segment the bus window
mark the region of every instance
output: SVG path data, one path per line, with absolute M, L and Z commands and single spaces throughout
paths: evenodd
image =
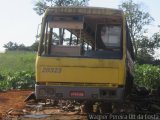
M 122 58 L 122 43 L 121 32 L 122 28 L 120 24 L 116 25 L 96 23 L 97 24 L 93 25 L 88 22 L 88 26 L 85 26 L 84 22 L 87 22 L 87 19 L 84 19 L 83 16 L 72 15 L 68 16 L 58 16 L 50 15 L 52 16 L 48 16 L 44 22 L 42 29 L 40 49 L 40 55 L 48 56 L 65 57 L 87 57 L 92 58 L 113 59 L 118 59 Z
M 101 38 L 103 43 L 105 47 L 120 47 L 121 28 L 120 26 L 103 26 L 101 29 Z

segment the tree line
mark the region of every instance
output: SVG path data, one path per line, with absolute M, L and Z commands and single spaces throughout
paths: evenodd
M 32 51 L 37 52 L 38 48 L 39 41 L 35 41 L 31 46 L 26 46 L 23 44 L 19 44 L 15 42 L 9 41 L 8 43 L 4 44 L 4 46 L 2 47 L 4 47 L 6 51 L 18 51 L 16 50 L 25 51 Z

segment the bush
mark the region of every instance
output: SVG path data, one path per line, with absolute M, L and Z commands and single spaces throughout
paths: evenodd
M 20 72 L 16 72 L 11 74 L 7 74 L 3 79 L 3 80 L 0 81 L 0 88 L 1 90 L 16 89 L 30 89 L 34 88 L 35 82 L 35 77 L 34 72 L 22 71 Z
M 142 65 L 136 65 L 135 70 L 135 83 L 141 86 L 144 86 L 150 89 L 155 89 L 159 87 L 160 87 L 160 68 L 159 66 L 155 66 L 146 64 Z
M 0 90 L 17 89 L 27 89 L 34 88 L 34 83 L 35 77 L 34 73 L 35 69 L 35 64 L 36 54 L 35 52 L 19 51 L 8 51 L 4 53 L 0 53 L 0 86 Z
M 0 75 L 0 81 L 4 80 L 5 76 L 1 74 Z

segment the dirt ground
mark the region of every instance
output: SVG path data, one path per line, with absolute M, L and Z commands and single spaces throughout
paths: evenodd
M 18 90 L 11 90 L 13 91 L 1 92 L 0 93 L 0 114 L 3 114 L 7 111 L 12 108 L 15 109 L 23 109 L 25 106 L 25 101 L 24 103 L 25 98 L 33 91 L 27 90 L 20 90 L 22 91 Z
M 75 119 L 86 120 L 86 115 L 79 114 L 75 114 L 75 112 L 66 112 L 62 111 L 58 108 L 54 107 L 51 108 L 49 107 L 39 111 L 35 110 L 30 110 L 30 113 L 25 112 L 25 114 L 23 112 L 27 110 L 27 106 L 28 104 L 24 102 L 24 101 L 28 95 L 34 91 L 26 90 L 11 90 L 13 91 L 0 92 L 0 120 L 3 120 L 5 115 L 5 120 L 13 120 L 17 119 L 24 120 L 36 120 L 35 116 L 40 115 L 42 115 L 43 116 L 38 119 L 48 120 L 55 119 L 59 119 L 63 120 L 66 119 L 71 120 Z M 43 115 L 45 116 L 45 115 L 49 115 L 49 116 L 44 118 Z M 24 117 L 26 116 L 30 115 L 29 116 L 31 115 L 31 117 Z M 33 105 L 30 106 L 34 106 L 34 103 Z M 10 112 L 11 111 L 13 112 Z
M 87 113 L 83 112 L 82 113 L 81 106 L 77 106 L 77 104 L 75 103 L 70 104 L 66 104 L 66 102 L 62 101 L 58 102 L 61 104 L 56 105 L 52 104 L 52 102 L 51 101 L 45 102 L 41 102 L 41 101 L 37 103 L 38 102 L 31 101 L 27 103 L 24 102 L 24 100 L 34 91 L 28 90 L 11 90 L 13 91 L 0 92 L 0 120 L 37 120 L 37 118 L 40 120 L 78 120 L 87 120 Z M 128 106 L 131 104 L 125 104 L 120 107 L 118 105 L 118 107 L 119 109 L 114 109 L 121 111 L 121 108 L 127 111 L 132 111 L 134 114 L 134 108 L 132 104 L 132 106 Z M 157 106 L 154 106 L 157 104 L 152 104 L 152 108 L 149 109 L 157 110 L 156 112 L 158 113 Z M 141 104 L 143 105 L 139 107 L 143 107 L 144 104 Z M 141 101 L 140 103 L 137 105 L 140 105 Z M 159 99 L 158 97 L 157 101 Z M 145 105 L 144 108 L 146 108 Z

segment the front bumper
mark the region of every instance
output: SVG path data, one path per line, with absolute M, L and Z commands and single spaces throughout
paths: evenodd
M 123 100 L 124 92 L 124 87 L 113 88 L 97 87 L 89 87 L 71 86 L 56 86 L 38 85 L 36 83 L 35 88 L 36 98 L 39 99 L 63 99 L 86 100 L 97 100 L 102 101 L 100 100 L 113 101 L 118 101 Z M 82 94 L 74 96 L 71 95 L 71 92 L 82 92 L 83 94 L 82 96 Z

